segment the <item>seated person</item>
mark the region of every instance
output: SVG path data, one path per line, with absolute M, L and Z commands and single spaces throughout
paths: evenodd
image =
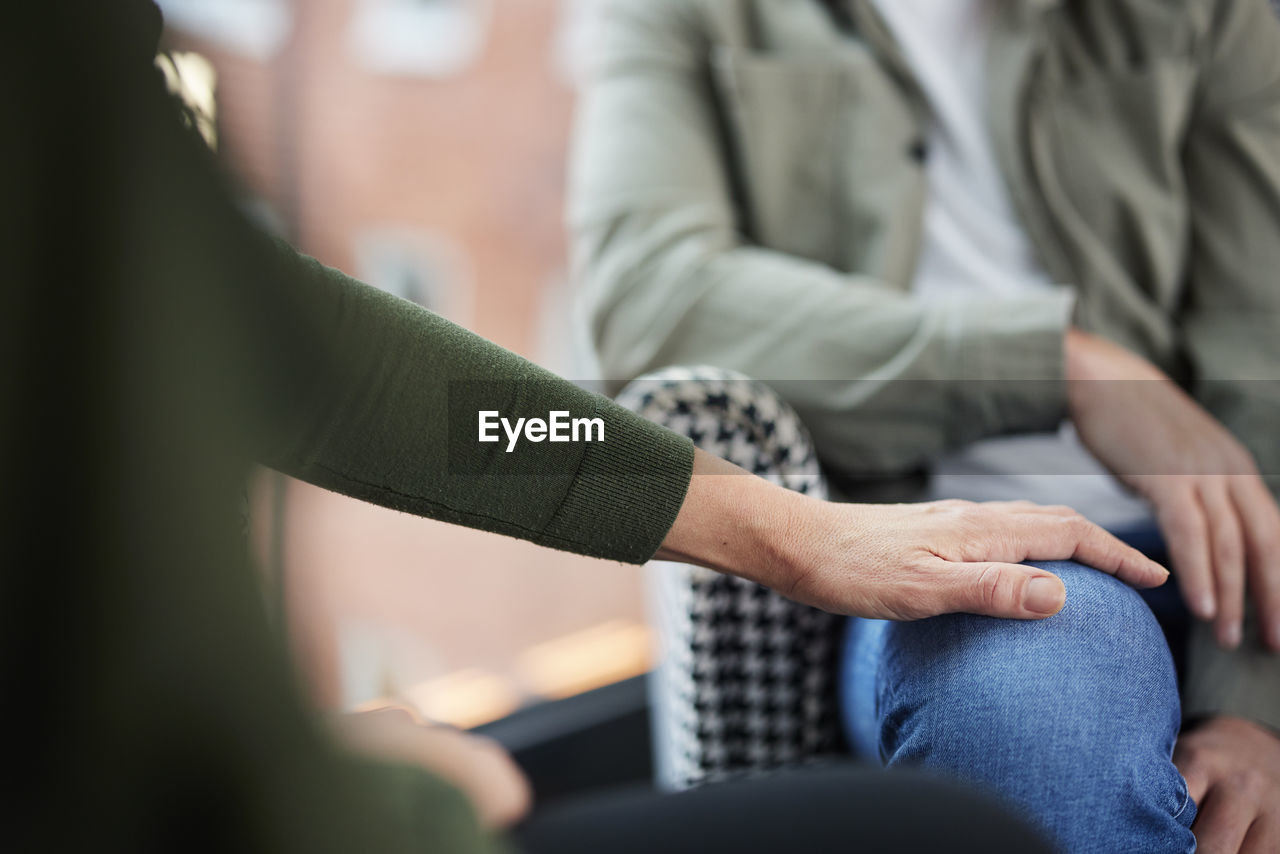
M 1195 616 L 1181 716 L 1172 658 L 1146 602 L 1073 566 L 1057 567 L 1069 590 L 1064 615 L 1034 626 L 952 617 L 904 626 L 852 621 L 841 665 L 844 726 L 860 752 L 889 765 L 921 763 L 990 785 L 1018 801 L 1070 851 L 1193 850 L 1270 851 L 1280 844 L 1280 662 L 1268 652 L 1280 649 L 1280 514 L 1272 494 L 1280 467 L 1280 284 L 1280 25 L 1264 0 L 1153 3 L 965 0 L 723 0 L 608 0 L 601 15 L 600 58 L 581 103 L 570 207 L 576 263 L 602 368 L 614 387 L 668 365 L 712 365 L 767 382 L 804 420 L 826 474 L 846 497 L 864 499 L 887 479 L 932 469 L 936 477 L 914 497 L 1032 498 L 1072 504 L 1099 521 L 1165 542 L 1185 604 Z

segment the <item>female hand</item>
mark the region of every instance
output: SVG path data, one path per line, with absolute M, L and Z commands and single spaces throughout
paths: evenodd
M 1055 574 L 1020 564 L 1030 560 L 1076 560 L 1139 587 L 1157 586 L 1166 580 L 1169 572 L 1070 509 L 1038 506 L 1028 502 L 984 503 L 953 501 L 899 505 L 836 504 L 814 500 L 758 479 L 717 458 L 698 452 L 688 498 L 657 557 L 693 563 L 756 581 L 792 599 L 838 614 L 910 621 L 953 611 L 1034 620 L 1056 614 L 1065 603 L 1065 588 Z
M 448 727 L 424 723 L 407 707 L 385 704 L 371 710 L 342 716 L 335 721 L 334 728 L 339 741 L 355 752 L 379 760 L 417 765 L 454 785 L 470 800 L 482 825 L 491 828 L 511 827 L 527 814 L 532 804 L 532 790 L 526 777 L 503 747 L 493 740 Z

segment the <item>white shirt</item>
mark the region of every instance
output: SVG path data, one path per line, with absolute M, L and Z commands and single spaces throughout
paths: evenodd
M 975 294 L 1008 295 L 1051 289 L 1054 284 L 1044 269 L 1008 195 L 988 127 L 986 57 L 994 0 L 873 0 L 893 33 L 932 109 L 926 162 L 927 194 L 923 225 L 923 244 L 911 287 L 920 300 L 943 302 Z M 1099 523 L 1115 529 L 1141 524 L 1152 518 L 1145 503 L 1126 492 L 1084 448 L 1068 424 L 1059 433 L 985 439 L 936 462 L 930 497 L 1000 500 L 1024 499 L 1051 504 L 1069 504 Z

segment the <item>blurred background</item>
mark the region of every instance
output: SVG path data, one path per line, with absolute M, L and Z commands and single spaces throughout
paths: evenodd
M 260 222 L 321 261 L 427 307 L 575 381 L 590 381 L 596 375 L 575 319 L 562 222 L 563 189 L 575 84 L 591 59 L 593 0 L 161 0 L 168 27 L 166 72 L 201 117 L 202 129 L 246 194 L 243 204 Z M 564 698 L 645 672 L 651 656 L 639 570 L 559 553 L 383 510 L 263 471 L 251 494 L 253 542 L 317 701 L 326 708 L 352 708 L 383 694 L 407 698 L 429 717 L 463 726 L 476 726 L 543 698 Z

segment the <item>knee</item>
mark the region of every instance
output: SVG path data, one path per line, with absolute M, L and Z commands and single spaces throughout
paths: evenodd
M 809 433 L 793 409 L 770 386 L 733 371 L 706 366 L 669 368 L 637 378 L 626 386 L 616 400 L 644 417 L 692 439 L 697 446 L 759 475 L 787 477 L 787 484 L 803 492 L 820 491 L 818 462 Z
M 1163 633 L 1147 605 L 1133 589 L 1105 574 L 1071 562 L 1039 564 L 1062 578 L 1067 589 L 1067 604 L 1058 615 L 1043 621 L 1015 621 L 954 614 L 919 623 L 894 625 L 886 650 L 889 677 L 885 690 L 904 696 L 908 705 L 896 711 L 917 717 L 887 731 L 882 749 L 888 762 L 943 758 L 965 763 L 967 754 L 997 749 L 1007 757 L 1059 766 L 1061 773 L 1108 774 L 1109 763 L 1168 755 L 1179 724 L 1180 711 L 1173 663 Z
M 879 702 L 881 754 L 888 764 L 916 763 L 990 786 L 1025 811 L 1072 850 L 1187 850 L 1194 844 L 1187 829 L 1188 790 L 1170 759 L 1180 719 L 1175 672 L 1167 644 L 1149 608 L 1136 592 L 1109 576 L 1070 562 L 1039 565 L 1061 576 L 1067 588 L 1067 604 L 1058 615 L 1043 621 L 1022 622 L 961 615 L 892 626 L 887 633 Z

